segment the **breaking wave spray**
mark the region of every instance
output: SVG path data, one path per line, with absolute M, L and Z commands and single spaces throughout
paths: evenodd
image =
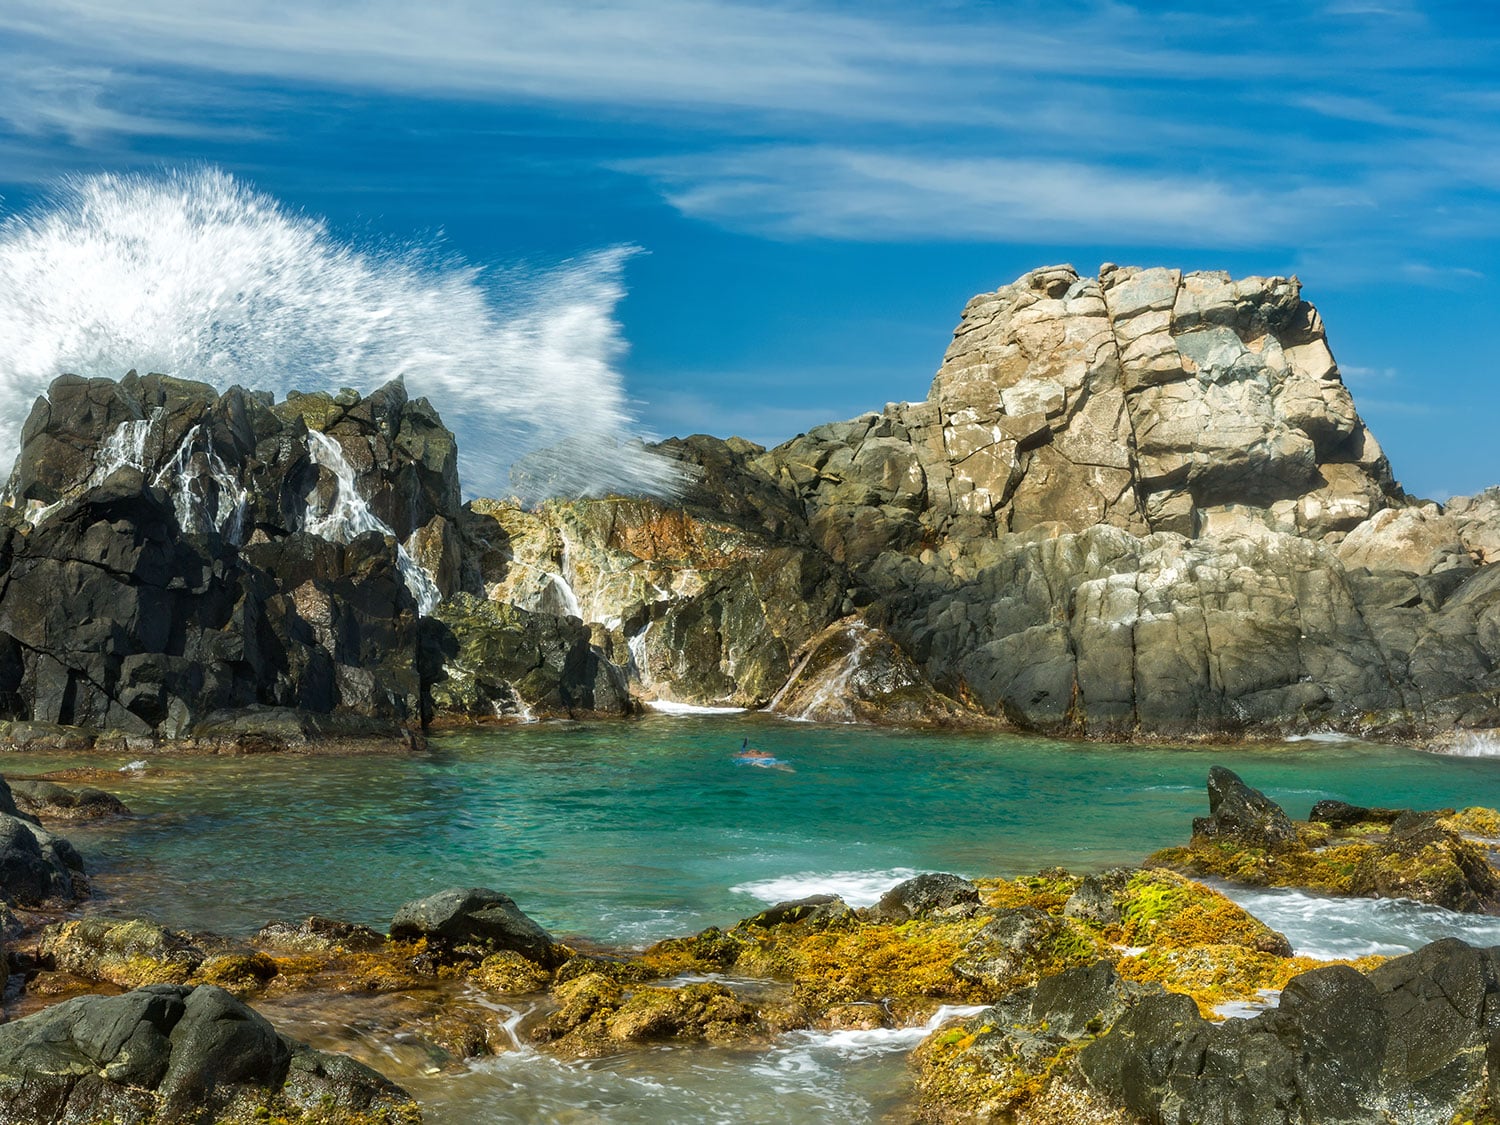
M 153 176 L 102 175 L 70 180 L 44 205 L 0 221 L 0 458 L 7 469 L 32 402 L 59 373 L 118 377 L 130 368 L 277 393 L 352 387 L 365 393 L 400 375 L 413 395 L 428 395 L 458 437 L 465 493 L 500 497 L 672 491 L 674 466 L 635 444 L 616 361 L 624 348 L 613 311 L 622 294 L 621 271 L 628 249 L 601 251 L 542 274 L 494 274 L 420 250 L 364 250 L 337 239 L 322 221 L 296 213 L 218 170 L 202 170 Z

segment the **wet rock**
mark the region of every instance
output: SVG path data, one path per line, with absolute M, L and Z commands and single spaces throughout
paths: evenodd
M 205 960 L 206 952 L 185 935 L 169 931 L 154 923 L 140 919 L 116 920 L 96 917 L 48 926 L 39 937 L 38 952 L 44 964 L 77 977 L 111 983 L 127 989 L 157 983 L 185 983 Z
M 1325 799 L 1315 803 L 1309 814 L 1309 822 L 1326 824 L 1333 828 L 1346 828 L 1358 824 L 1391 824 L 1401 816 L 1404 810 L 1360 807 L 1339 801 Z
M 873 920 L 885 922 L 899 922 L 935 914 L 954 915 L 972 914 L 979 904 L 979 892 L 975 884 L 957 875 L 942 873 L 927 873 L 901 883 L 889 890 L 869 912 Z
M 484 888 L 446 890 L 406 904 L 398 910 L 391 924 L 391 937 L 398 939 L 426 938 L 429 944 L 456 951 L 469 947 L 489 951 L 511 950 L 540 965 L 553 967 L 565 959 L 564 953 L 548 932 L 519 910 L 510 896 Z
M 69 842 L 19 815 L 0 813 L 0 898 L 14 906 L 30 907 L 65 905 L 87 897 L 89 886 L 81 858 Z
M 421 1120 L 415 1104 L 399 1087 L 350 1059 L 318 1052 L 279 1036 L 264 1018 L 218 988 L 155 985 L 115 997 L 79 997 L 0 1028 L 0 1119 L 13 1122 L 106 1120 L 124 1125 L 141 1125 L 158 1120 L 205 1121 L 319 1109 L 329 1125 L 354 1122 L 357 1114 L 393 1125 Z
M 1300 887 L 1327 894 L 1406 898 L 1465 912 L 1500 912 L 1500 871 L 1491 864 L 1487 849 L 1467 836 L 1476 826 L 1488 829 L 1500 823 L 1493 810 L 1467 809 L 1462 813 L 1401 810 L 1365 810 L 1335 802 L 1320 803 L 1320 819 L 1299 827 L 1288 822 L 1281 810 L 1228 771 L 1215 769 L 1223 807 L 1232 810 L 1227 824 L 1207 833 L 1201 828 L 1215 818 L 1195 818 L 1193 839 L 1187 847 L 1165 849 L 1148 858 L 1149 863 L 1198 875 L 1211 875 L 1253 885 Z
M 253 935 L 252 940 L 258 946 L 295 952 L 356 952 L 378 949 L 386 943 L 384 936 L 367 927 L 340 920 L 314 915 L 300 922 L 274 921 L 268 923 Z
M 442 678 L 432 686 L 434 704 L 444 715 L 458 717 L 624 715 L 633 710 L 624 671 L 607 660 L 591 642 L 591 631 L 575 618 L 526 610 L 461 593 L 443 603 L 436 618 L 452 632 L 444 658 Z
M 1274 1009 L 1254 1020 L 1231 1020 L 1217 1026 L 1204 1020 L 1186 997 L 1165 993 L 1139 1001 L 1077 1055 L 1080 1066 L 1094 1092 L 1140 1117 L 1155 1120 L 1166 1105 L 1185 1120 L 1221 1122 L 1380 1120 L 1387 1105 L 1423 1106 L 1417 1121 L 1448 1121 L 1457 1113 L 1473 1113 L 1487 1094 L 1484 1046 L 1490 1035 L 1483 1012 L 1500 987 L 1494 954 L 1448 938 L 1373 970 L 1368 977 L 1342 965 L 1321 968 L 1292 979 Z
M 12 779 L 8 784 L 19 808 L 32 816 L 47 819 L 76 820 L 88 820 L 127 815 L 131 812 L 118 798 L 104 791 L 91 787 L 72 789 L 44 780 Z
M 811 640 L 798 655 L 790 678 L 768 705 L 771 711 L 804 721 L 827 722 L 873 721 L 910 726 L 978 726 L 983 719 L 935 690 L 917 665 L 888 634 L 854 617 L 833 624 Z
M 1233 772 L 1222 767 L 1212 767 L 1208 776 L 1209 817 L 1193 819 L 1193 833 L 1195 837 L 1236 840 L 1252 846 L 1276 849 L 1294 845 L 1297 838 L 1293 823 L 1281 807 L 1260 792 L 1247 785 Z
M 314 394 L 274 407 L 267 397 L 154 375 L 119 380 L 60 378 L 32 411 L 11 481 L 11 494 L 28 519 L 24 534 L 11 529 L 4 552 L 7 580 L 0 592 L 0 703 L 10 721 L 136 736 L 181 737 L 212 714 L 275 706 L 312 715 L 354 715 L 389 730 L 419 726 L 423 707 L 417 604 L 400 571 L 397 544 L 436 519 L 457 519 L 456 453 L 429 406 L 392 384 L 347 409 Z M 332 470 L 314 462 L 308 419 L 358 478 L 352 485 L 387 528 L 337 543 L 310 533 L 338 486 Z
M 764 928 L 792 924 L 801 924 L 816 928 L 846 920 L 853 916 L 853 910 L 839 895 L 821 894 L 776 904 L 764 911 L 744 920 L 743 925 Z

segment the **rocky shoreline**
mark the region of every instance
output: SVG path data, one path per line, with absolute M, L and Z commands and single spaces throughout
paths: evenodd
M 1500 490 L 1436 505 L 1406 495 L 1343 385 L 1319 316 L 1295 280 L 1106 266 L 1096 278 L 1050 266 L 970 301 L 926 399 L 813 429 L 774 449 L 699 435 L 651 447 L 678 469 L 676 496 L 461 501 L 457 445 L 431 405 L 394 383 L 370 395 L 229 392 L 162 375 L 58 379 L 34 408 L 0 510 L 0 743 L 266 750 L 319 744 L 419 747 L 429 726 L 545 718 L 630 717 L 650 702 L 751 708 L 814 721 L 1019 730 L 1104 740 L 1269 738 L 1330 728 L 1366 738 L 1425 742 L 1500 727 Z
M 1208 873 L 1244 884 L 1420 900 L 1462 911 L 1498 912 L 1500 873 L 1491 862 L 1500 824 L 1494 809 L 1421 812 L 1322 803 L 1301 823 L 1225 769 L 1210 773 L 1208 816 L 1195 820 L 1190 845 L 1153 854 L 1143 865 L 1080 876 L 1058 868 L 1012 880 L 921 874 L 860 909 L 829 893 L 776 905 L 731 925 L 633 950 L 556 939 L 498 890 L 457 887 L 402 906 L 384 933 L 323 917 L 269 923 L 245 940 L 174 931 L 153 921 L 76 913 L 87 879 L 76 852 L 0 791 L 5 898 L 6 1024 L 0 1026 L 0 1121 L 273 1120 L 321 1125 L 411 1125 L 421 1114 L 406 1093 L 378 1072 L 393 1056 L 369 1042 L 398 1043 L 413 1072 L 460 1068 L 470 1059 L 524 1048 L 571 1060 L 666 1044 L 765 1045 L 787 1032 L 921 1025 L 946 1004 L 983 1010 L 932 1032 L 912 1056 L 922 1121 L 1224 1122 L 1374 1120 L 1400 1104 L 1415 1122 L 1492 1119 L 1488 1011 L 1500 1002 L 1500 961 L 1451 938 L 1406 956 L 1331 963 L 1295 955 L 1287 939 L 1193 876 Z M 48 820 L 129 815 L 100 791 L 21 781 L 14 792 Z M 275 1029 L 309 1009 L 348 1013 L 367 1037 L 309 1047 Z

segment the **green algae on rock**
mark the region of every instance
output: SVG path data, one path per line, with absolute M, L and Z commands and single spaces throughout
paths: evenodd
M 1214 769 L 1217 786 L 1247 791 L 1258 813 L 1237 825 L 1215 821 L 1212 834 L 1199 830 L 1209 820 L 1196 820 L 1189 845 L 1158 850 L 1147 862 L 1201 876 L 1213 876 L 1248 885 L 1299 888 L 1328 894 L 1410 899 L 1468 913 L 1500 913 L 1500 874 L 1489 861 L 1487 849 L 1469 837 L 1500 826 L 1494 810 L 1476 809 L 1419 812 L 1407 810 L 1367 810 L 1345 805 L 1324 809 L 1325 818 L 1294 825 L 1279 807 L 1227 770 Z M 1277 823 L 1277 834 L 1271 839 L 1256 818 Z M 1211 804 L 1216 785 L 1210 781 Z

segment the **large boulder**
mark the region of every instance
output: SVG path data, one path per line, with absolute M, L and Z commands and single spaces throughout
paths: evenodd
M 399 382 L 367 396 L 297 395 L 282 403 L 236 388 L 221 394 L 205 384 L 132 373 L 119 381 L 62 376 L 37 403 L 26 426 L 7 495 L 26 520 L 0 532 L 0 717 L 137 736 L 183 737 L 212 714 L 271 706 L 415 728 L 424 712 L 419 614 L 443 592 L 400 546 L 435 521 L 456 521 L 459 501 L 454 443 L 425 400 L 410 401 Z
M 446 950 L 471 947 L 483 952 L 511 950 L 543 966 L 554 966 L 566 953 L 547 931 L 522 912 L 511 898 L 503 893 L 483 888 L 453 888 L 404 904 L 393 918 L 389 932 L 394 939 L 423 939 Z
M 591 642 L 591 631 L 575 617 L 525 610 L 516 606 L 462 593 L 448 599 L 437 609 L 437 619 L 452 632 L 440 677 L 431 688 L 437 711 L 447 718 L 542 717 L 629 714 L 632 704 L 624 670 L 608 661 Z
M 315 1112 L 329 1125 L 358 1122 L 416 1123 L 421 1115 L 408 1094 L 378 1074 L 346 1057 L 323 1054 L 279 1035 L 268 1021 L 221 989 L 162 984 L 111 997 L 78 997 L 0 1028 L 0 1123 L 111 1121 L 117 1125 L 143 1125 L 158 1121 L 199 1122 L 264 1119 Z
M 978 909 L 980 898 L 977 886 L 963 877 L 948 873 L 925 873 L 896 885 L 886 892 L 870 911 L 871 917 L 877 921 L 897 923 L 938 914 L 972 914 Z
M 1211 839 L 1225 839 L 1248 846 L 1276 849 L 1295 845 L 1297 838 L 1295 827 L 1283 809 L 1259 791 L 1245 784 L 1239 776 L 1226 768 L 1215 766 L 1210 769 L 1208 780 L 1209 816 L 1193 820 L 1193 836 Z
M 69 905 L 88 896 L 89 886 L 80 855 L 69 841 L 42 828 L 33 817 L 19 809 L 9 786 L 0 778 L 0 901 L 10 905 L 28 907 Z

